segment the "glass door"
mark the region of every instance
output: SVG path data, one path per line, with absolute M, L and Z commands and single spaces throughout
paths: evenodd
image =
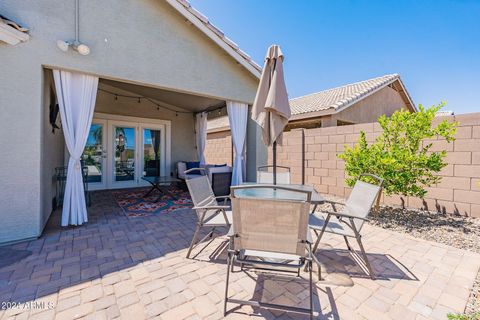
M 89 190 L 106 189 L 106 161 L 107 157 L 106 146 L 106 120 L 93 120 L 89 133 L 84 151 L 82 155 L 83 165 L 87 167 L 88 171 L 88 186 Z
M 112 141 L 110 144 L 113 156 L 111 160 L 112 164 L 112 175 L 110 179 L 110 187 L 114 188 L 133 187 L 137 185 L 138 181 L 136 164 L 137 164 L 137 140 L 136 128 L 132 123 L 110 122 L 110 126 Z
M 140 170 L 142 177 L 163 176 L 165 175 L 165 145 L 164 141 L 165 139 L 163 126 L 159 125 L 140 125 L 141 141 L 141 145 L 142 149 L 141 154 L 141 165 Z

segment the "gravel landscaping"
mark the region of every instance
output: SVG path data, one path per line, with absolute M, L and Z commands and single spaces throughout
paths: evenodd
M 372 213 L 369 217 L 369 224 L 398 232 L 409 234 L 418 238 L 441 243 L 458 248 L 480 253 L 480 219 L 461 216 L 455 216 L 421 210 L 409 209 L 387 206 L 382 206 L 379 212 Z M 476 280 L 469 300 L 465 311 L 466 315 L 480 312 L 480 272 Z M 331 206 L 328 203 L 318 210 L 324 209 L 331 211 Z M 343 199 L 333 198 L 328 199 L 343 202 Z

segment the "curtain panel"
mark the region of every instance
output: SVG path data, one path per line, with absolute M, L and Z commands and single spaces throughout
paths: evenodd
M 232 174 L 232 180 L 231 185 L 233 186 L 238 185 L 244 182 L 245 160 L 245 145 L 247 128 L 248 110 L 248 105 L 244 103 L 229 101 L 227 101 L 227 109 L 233 144 L 235 152 Z
M 61 224 L 62 226 L 75 225 L 80 225 L 88 221 L 86 205 L 81 164 L 80 160 L 87 140 L 94 112 L 98 85 L 98 77 L 84 74 L 60 70 L 53 70 L 56 91 L 63 131 L 68 152 L 70 156 L 68 164 L 67 177 L 65 188 Z
M 200 163 L 200 167 L 204 166 L 206 161 L 205 158 L 205 149 L 207 137 L 207 112 L 197 113 L 196 116 L 195 128 L 196 136 L 196 141 L 198 160 Z

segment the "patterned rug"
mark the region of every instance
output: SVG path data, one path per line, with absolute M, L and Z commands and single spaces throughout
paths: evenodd
M 177 200 L 173 199 L 166 195 L 162 195 L 156 190 L 151 193 L 147 198 L 142 197 L 148 192 L 150 188 L 145 188 L 125 189 L 112 191 L 112 195 L 117 203 L 122 209 L 128 217 L 142 217 L 160 214 L 169 213 L 179 209 L 183 209 L 192 208 L 193 206 L 189 193 L 175 187 L 172 187 L 168 190 L 177 197 Z

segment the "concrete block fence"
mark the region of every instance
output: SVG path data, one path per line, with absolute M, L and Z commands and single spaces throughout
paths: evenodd
M 207 142 L 205 150 L 206 163 L 211 164 L 223 164 L 232 165 L 232 143 L 230 131 L 221 131 L 223 132 L 209 133 L 207 137 Z
M 447 150 L 446 160 L 448 164 L 440 173 L 442 180 L 439 184 L 428 189 L 427 195 L 424 199 L 395 196 L 382 198 L 383 203 L 414 208 L 422 208 L 434 211 L 480 217 L 480 113 L 473 113 L 454 116 L 436 118 L 435 123 L 444 119 L 460 122 L 455 142 L 448 143 L 443 139 L 431 139 L 423 143 L 433 143 L 432 151 Z M 320 192 L 324 194 L 341 197 L 348 197 L 350 190 L 345 184 L 344 161 L 338 159 L 337 154 L 342 153 L 345 145 L 352 146 L 358 141 L 361 131 L 365 131 L 368 142 L 373 142 L 381 133 L 381 128 L 378 123 L 367 123 L 355 125 L 309 129 L 304 129 L 305 137 L 305 174 L 305 182 L 314 186 Z M 292 183 L 301 183 L 302 135 L 301 129 L 284 133 L 284 144 L 278 147 L 277 159 L 279 165 L 291 167 L 292 177 Z M 207 143 L 207 162 L 223 163 L 230 161 L 231 153 L 231 141 L 228 132 L 210 134 Z M 270 164 L 272 157 L 271 148 L 268 154 Z

